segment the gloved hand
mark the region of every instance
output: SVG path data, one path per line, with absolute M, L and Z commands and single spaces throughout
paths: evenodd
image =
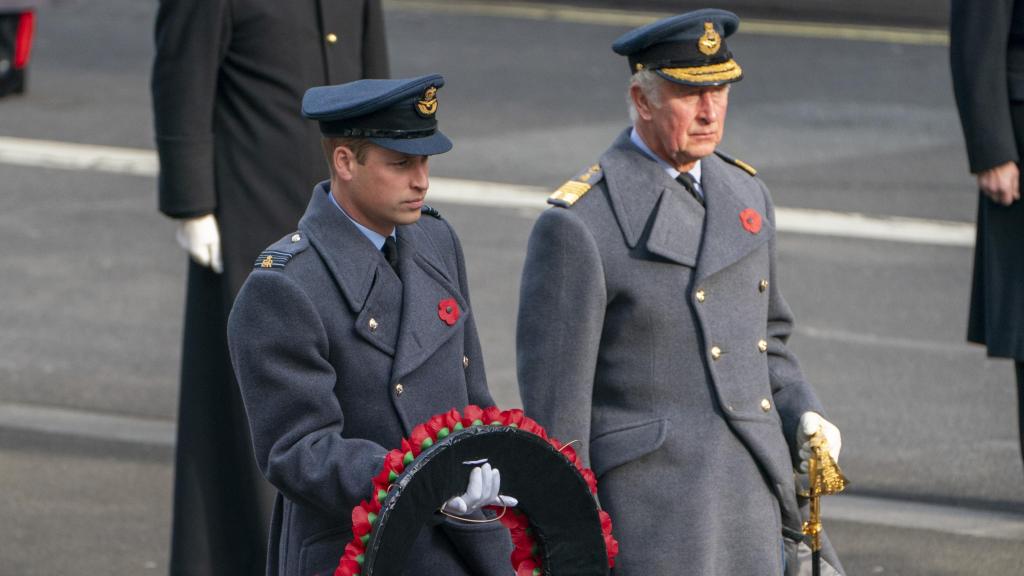
M 827 443 L 829 454 L 837 463 L 842 444 L 840 430 L 816 412 L 808 411 L 801 416 L 797 433 L 797 444 L 799 448 L 799 456 L 801 460 L 800 471 L 806 473 L 808 465 L 807 461 L 813 453 L 809 441 L 810 437 L 820 429 L 823 433 Z
M 211 268 L 214 272 L 219 273 L 223 271 L 219 230 L 216 218 L 211 214 L 198 217 L 178 220 L 178 226 L 176 237 L 178 244 L 189 253 L 192 259 L 201 266 Z
M 489 463 L 485 463 L 481 466 L 474 467 L 470 473 L 469 482 L 465 493 L 450 499 L 441 507 L 446 513 L 463 515 L 470 514 L 490 505 L 514 507 L 519 503 L 514 497 L 499 495 L 500 485 L 500 473 L 498 469 L 492 469 Z

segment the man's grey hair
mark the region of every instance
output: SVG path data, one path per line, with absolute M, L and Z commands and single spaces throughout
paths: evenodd
M 626 98 L 631 122 L 635 124 L 638 118 L 638 113 L 632 98 L 631 93 L 633 86 L 638 86 L 642 92 L 653 105 L 660 106 L 660 86 L 666 81 L 651 70 L 642 70 L 633 74 L 630 80 L 626 93 Z

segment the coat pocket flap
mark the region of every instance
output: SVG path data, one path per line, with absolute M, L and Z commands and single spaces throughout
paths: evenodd
M 637 459 L 658 449 L 663 443 L 666 437 L 670 422 L 666 419 L 656 419 L 605 433 L 594 438 L 590 444 L 590 460 L 592 470 L 597 477 L 616 467 Z

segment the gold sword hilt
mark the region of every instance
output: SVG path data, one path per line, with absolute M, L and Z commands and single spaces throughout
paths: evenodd
M 820 535 L 822 528 L 820 509 L 820 496 L 836 494 L 844 490 L 849 482 L 837 464 L 828 451 L 828 444 L 823 432 L 820 428 L 809 439 L 812 454 L 808 460 L 808 492 L 800 495 L 810 499 L 810 511 L 808 520 L 804 522 L 802 530 L 804 534 L 810 538 L 810 546 L 812 551 L 817 551 L 821 549 Z

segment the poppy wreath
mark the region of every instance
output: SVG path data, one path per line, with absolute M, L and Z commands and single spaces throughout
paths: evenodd
M 333 576 L 360 576 L 367 558 L 367 547 L 380 524 L 378 520 L 392 490 L 404 471 L 414 472 L 424 459 L 419 456 L 436 444 L 459 440 L 458 434 L 479 436 L 514 429 L 516 434 L 526 433 L 533 438 L 533 442 L 550 446 L 545 451 L 554 450 L 574 467 L 590 492 L 589 501 L 597 492 L 597 480 L 592 470 L 583 466 L 571 444 L 549 437 L 543 427 L 517 409 L 501 411 L 496 407 L 481 408 L 471 404 L 460 413 L 455 409 L 433 416 L 429 420 L 414 427 L 410 436 L 402 440 L 400 448 L 391 450 L 385 458 L 383 467 L 372 481 L 372 494 L 353 509 L 351 514 L 353 538 L 345 547 Z M 538 541 L 538 532 L 527 514 L 516 508 L 508 508 L 500 515 L 500 522 L 509 529 L 514 548 L 510 560 L 516 576 L 537 576 L 551 572 L 545 571 L 543 537 Z M 612 534 L 612 519 L 602 510 L 596 509 L 600 525 L 600 537 L 597 541 L 603 540 L 607 565 L 613 568 L 619 545 Z M 502 508 L 490 507 L 498 512 Z

